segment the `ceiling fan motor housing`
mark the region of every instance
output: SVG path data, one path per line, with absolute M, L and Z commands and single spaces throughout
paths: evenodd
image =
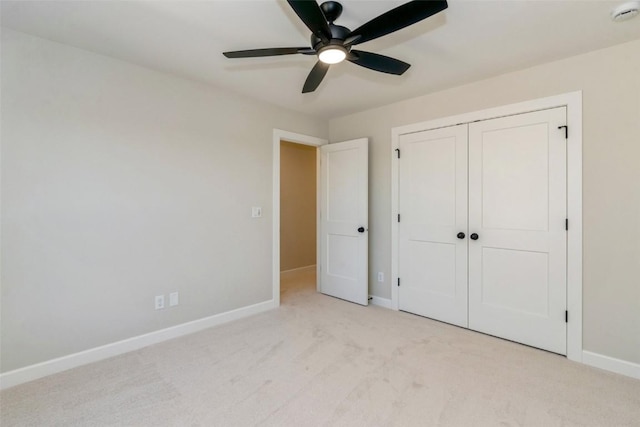
M 332 24 L 328 24 L 331 31 L 331 38 L 328 44 L 323 43 L 321 39 L 317 36 L 315 34 L 311 34 L 310 39 L 310 43 L 313 48 L 317 51 L 321 48 L 327 46 L 334 45 L 343 46 L 344 41 L 351 32 L 348 28 Z

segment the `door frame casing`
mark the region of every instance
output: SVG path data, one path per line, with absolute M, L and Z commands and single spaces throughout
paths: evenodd
M 486 109 L 468 113 L 392 128 L 391 135 L 392 140 L 391 149 L 391 190 L 392 194 L 391 213 L 392 222 L 391 245 L 391 276 L 395 281 L 398 277 L 398 268 L 399 238 L 397 217 L 399 206 L 399 168 L 395 150 L 399 148 L 399 135 L 412 133 L 519 114 L 559 107 L 566 107 L 568 132 L 567 145 L 567 217 L 569 221 L 569 229 L 567 233 L 567 309 L 569 313 L 569 320 L 567 324 L 567 358 L 582 363 L 582 197 L 582 90 L 569 93 Z M 398 288 L 392 284 L 391 295 L 391 305 L 393 310 L 398 310 L 399 301 Z
M 299 144 L 317 147 L 328 144 L 328 140 L 316 137 L 273 128 L 273 173 L 272 222 L 272 292 L 274 307 L 280 307 L 280 172 L 280 144 L 282 140 Z M 318 182 L 318 178 L 320 171 L 320 157 L 316 152 L 316 182 Z M 316 218 L 319 218 L 319 212 L 320 206 L 319 199 L 320 195 L 316 183 L 316 193 L 317 203 Z M 319 222 L 317 222 L 316 231 L 316 238 L 317 254 L 319 254 Z M 317 288 L 319 285 L 319 274 L 317 274 Z

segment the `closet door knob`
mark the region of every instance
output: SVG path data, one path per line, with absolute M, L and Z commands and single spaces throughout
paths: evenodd
M 364 227 L 360 227 L 356 230 L 360 233 L 364 233 L 365 229 Z
M 465 237 L 465 233 L 461 232 L 460 231 L 457 235 L 457 238 L 460 239 L 464 239 Z
M 470 235 L 470 239 L 474 240 L 478 240 L 479 237 L 477 233 L 473 233 Z

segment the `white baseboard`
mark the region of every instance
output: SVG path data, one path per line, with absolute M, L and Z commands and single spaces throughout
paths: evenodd
M 370 304 L 390 309 L 392 308 L 392 304 L 390 299 L 378 297 L 376 296 L 370 295 Z
M 294 272 L 312 268 L 315 269 L 316 267 L 316 265 L 314 263 L 313 265 L 303 266 L 305 267 L 300 267 L 292 269 L 280 271 L 281 274 Z
M 263 302 L 218 314 L 127 339 L 54 359 L 0 374 L 0 390 L 4 389 L 60 372 L 115 356 L 168 340 L 193 333 L 205 329 L 266 311 L 278 307 L 273 299 Z
M 640 364 L 635 363 L 587 351 L 583 351 L 582 362 L 587 365 L 606 370 L 627 376 L 638 379 L 640 379 Z

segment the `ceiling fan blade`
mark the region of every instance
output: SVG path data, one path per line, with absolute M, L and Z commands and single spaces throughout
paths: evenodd
M 347 59 L 351 62 L 366 68 L 385 73 L 397 75 L 402 75 L 411 65 L 402 61 L 382 55 L 358 50 L 352 50 Z
M 331 31 L 324 14 L 315 0 L 287 0 L 288 3 L 313 34 L 320 38 L 323 42 L 327 43 L 331 37 Z
M 355 38 L 351 44 L 359 44 L 391 33 L 416 23 L 446 9 L 448 5 L 446 0 L 437 0 L 419 1 L 411 1 L 393 9 L 369 21 L 353 31 L 348 35 L 347 39 Z
M 307 93 L 315 91 L 325 76 L 330 66 L 320 61 L 318 61 L 309 74 L 304 84 L 303 88 L 302 93 Z
M 283 55 L 294 54 L 316 54 L 315 50 L 307 47 L 286 47 L 284 48 L 270 48 L 246 50 L 223 52 L 223 55 L 228 58 L 240 58 L 259 57 Z

